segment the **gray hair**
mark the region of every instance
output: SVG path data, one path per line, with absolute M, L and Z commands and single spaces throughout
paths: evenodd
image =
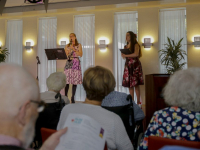
M 46 83 L 49 90 L 53 90 L 57 92 L 58 92 L 66 86 L 66 75 L 64 73 L 60 72 L 57 72 L 53 73 L 47 78 Z
M 173 106 L 177 106 L 187 110 L 193 111 L 197 112 L 200 111 L 200 68 L 190 68 L 186 70 L 181 70 L 174 73 L 175 74 L 171 76 L 165 88 L 164 89 L 164 95 L 165 101 L 168 105 Z

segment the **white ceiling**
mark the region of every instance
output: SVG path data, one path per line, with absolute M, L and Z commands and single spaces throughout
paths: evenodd
M 11 7 L 22 6 L 33 5 L 35 4 L 31 4 L 27 2 L 28 3 L 24 3 L 24 0 L 7 0 L 6 3 L 5 7 Z M 77 1 L 81 1 L 79 0 L 49 0 L 49 3 L 57 3 L 62 2 Z

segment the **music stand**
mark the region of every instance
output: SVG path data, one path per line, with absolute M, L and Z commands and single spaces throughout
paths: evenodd
M 67 59 L 67 58 L 64 48 L 53 48 L 51 49 L 45 49 L 46 57 L 47 55 L 48 60 L 62 60 Z

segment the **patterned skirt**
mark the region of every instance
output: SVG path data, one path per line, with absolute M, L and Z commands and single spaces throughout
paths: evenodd
M 142 66 L 140 61 L 139 58 L 126 58 L 126 60 L 125 64 L 123 77 L 122 86 L 131 88 L 137 85 L 144 85 L 144 81 L 143 76 Z
M 73 60 L 68 60 L 66 63 L 64 70 L 64 72 L 66 76 L 66 84 L 72 84 L 76 85 L 78 84 L 82 84 L 82 79 L 81 66 L 79 58 L 78 57 L 76 58 L 71 59 Z

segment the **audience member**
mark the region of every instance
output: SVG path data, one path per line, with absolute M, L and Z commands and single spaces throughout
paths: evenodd
M 56 73 L 52 73 L 47 79 L 46 82 L 48 90 L 48 91 L 41 93 L 40 94 L 40 99 L 44 101 L 44 102 L 48 104 L 49 103 L 54 103 L 58 102 L 59 99 L 55 99 L 55 95 L 61 91 L 61 89 L 63 89 L 65 87 L 66 83 L 66 77 L 64 73 L 60 72 L 54 72 Z M 62 99 L 64 100 L 66 104 L 69 104 L 70 102 L 68 98 L 66 96 L 62 95 Z
M 164 97 L 165 101 L 170 107 L 155 112 L 145 133 L 144 138 L 141 142 L 140 146 L 140 150 L 148 149 L 148 138 L 151 134 L 151 136 L 158 136 L 172 139 L 181 140 L 196 141 L 200 141 L 197 134 L 198 130 L 200 130 L 199 126 L 200 122 L 200 68 L 189 68 L 191 69 L 176 71 L 170 78 L 164 90 Z
M 119 115 L 122 120 L 130 140 L 134 142 L 133 143 L 134 147 L 137 147 L 137 138 L 141 132 L 142 134 L 143 132 L 143 121 L 142 121 L 144 118 L 145 117 L 143 112 L 141 108 L 135 102 L 131 100 L 129 101 L 127 101 L 127 96 L 129 96 L 125 93 L 114 91 L 113 91 L 107 95 L 103 100 L 101 106 L 102 104 L 102 107 Z M 130 101 L 132 102 L 132 105 L 134 122 L 130 123 L 130 118 L 132 118 L 132 114 L 130 114 L 130 109 L 131 109 L 130 105 Z M 137 129 L 136 131 L 134 128 L 134 127 Z
M 24 150 L 28 148 L 32 141 L 34 136 L 34 128 L 35 122 L 38 116 L 38 112 L 43 109 L 42 101 L 40 101 L 39 96 L 39 90 L 37 85 L 33 77 L 26 71 L 21 67 L 17 65 L 2 63 L 4 64 L 0 64 L 0 93 L 1 97 L 0 102 L 1 103 L 0 108 L 0 150 Z M 54 134 L 45 142 L 41 148 L 41 150 L 54 150 L 57 145 L 59 141 L 60 136 L 66 132 L 66 129 L 59 131 Z
M 36 133 L 35 140 L 33 141 L 37 141 L 37 146 L 35 147 L 40 147 L 42 143 L 41 133 L 41 129 L 42 127 L 52 129 L 56 129 L 60 116 L 61 110 L 63 109 L 60 109 L 59 98 L 56 99 L 55 97 L 57 93 L 60 93 L 61 89 L 63 89 L 65 87 L 66 83 L 66 77 L 64 73 L 60 72 L 54 72 L 56 73 L 52 73 L 47 79 L 46 82 L 48 89 L 49 90 L 40 94 L 40 99 L 46 103 L 47 105 L 44 111 L 40 113 L 38 118 L 36 122 Z M 68 104 L 70 103 L 69 99 L 65 96 L 62 95 L 62 99 L 64 99 L 65 103 Z
M 102 106 L 108 107 L 112 107 L 123 106 L 130 104 L 130 102 L 126 100 L 126 99 L 128 95 L 125 93 L 120 92 L 116 91 L 113 91 L 111 92 L 104 98 L 102 102 Z M 135 122 L 145 119 L 143 118 L 145 117 L 144 113 L 140 107 L 133 101 L 134 118 Z
M 83 86 L 86 92 L 86 98 L 84 103 L 83 104 L 79 103 L 74 104 L 70 104 L 64 107 L 61 113 L 61 116 L 58 125 L 57 129 L 61 129 L 65 128 L 63 127 L 67 117 L 70 113 L 74 113 L 83 114 L 91 117 L 101 124 L 107 131 L 108 132 L 106 140 L 108 148 L 110 150 L 118 149 L 119 150 L 133 150 L 133 146 L 127 134 L 121 118 L 117 115 L 101 107 L 102 100 L 112 91 L 113 91 L 116 83 L 113 75 L 108 69 L 98 66 L 94 67 L 92 67 L 86 70 L 84 74 L 83 82 Z

